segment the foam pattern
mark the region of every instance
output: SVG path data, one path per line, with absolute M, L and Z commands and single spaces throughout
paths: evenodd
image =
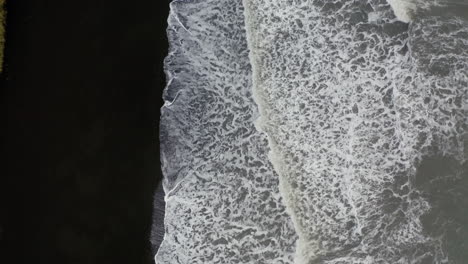
M 431 138 L 438 147 L 437 151 L 444 156 L 452 156 L 461 162 L 466 161 L 465 150 L 468 120 L 468 20 L 449 16 L 437 16 L 423 17 L 411 24 L 408 45 L 411 50 L 411 73 L 406 73 L 405 78 L 412 78 L 408 90 L 417 88 L 420 92 L 419 97 L 423 99 L 423 103 L 427 109 L 426 119 L 431 130 Z
M 463 150 L 467 124 L 467 22 L 456 18 L 417 18 L 409 25 L 398 21 L 387 2 L 379 0 L 286 0 L 280 1 L 244 0 L 250 56 L 253 69 L 254 97 L 261 113 L 256 127 L 268 135 L 271 161 L 280 178 L 280 189 L 298 235 L 297 249 L 295 263 L 359 264 L 395 263 L 451 263 L 438 237 L 432 237 L 424 231 L 420 218 L 431 210 L 431 205 L 414 185 L 417 164 L 433 150 L 461 161 L 466 160 Z
M 168 83 L 164 96 L 165 105 L 162 109 L 160 130 L 161 154 L 166 206 L 164 239 L 155 258 L 157 264 L 236 263 L 292 263 L 293 256 L 297 237 L 290 219 L 286 212 L 278 188 L 278 178 L 267 158 L 268 146 L 266 136 L 255 129 L 254 122 L 258 115 L 256 105 L 252 98 L 251 75 L 241 1 L 223 0 L 176 0 L 171 3 L 168 32 L 170 51 L 165 63 Z

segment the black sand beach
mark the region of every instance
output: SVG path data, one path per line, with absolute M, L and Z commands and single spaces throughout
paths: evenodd
M 1 77 L 3 134 L 2 139 L 4 156 L 2 169 L 0 225 L 0 263 L 153 263 L 153 256 L 150 240 L 154 192 L 161 178 L 159 159 L 158 132 L 159 110 L 162 104 L 161 94 L 165 83 L 162 62 L 167 52 L 167 40 L 165 34 L 168 5 L 166 1 L 58 1 L 8 1 L 7 35 L 4 71 Z

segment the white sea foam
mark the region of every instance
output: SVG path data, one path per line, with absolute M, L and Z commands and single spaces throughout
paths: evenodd
M 254 263 L 292 263 L 296 237 L 294 229 L 282 203 L 278 188 L 278 178 L 267 158 L 268 146 L 266 136 L 255 130 L 254 121 L 258 115 L 256 105 L 252 99 L 251 74 L 244 25 L 243 9 L 240 1 L 222 0 L 180 0 L 172 2 L 169 20 L 168 35 L 171 47 L 165 65 L 169 80 L 165 95 L 166 105 L 162 108 L 161 125 L 161 156 L 163 167 L 166 208 L 165 215 L 165 237 L 155 258 L 157 264 Z
M 452 263 L 444 245 L 444 236 L 432 237 L 424 231 L 420 218 L 432 207 L 414 185 L 417 163 L 430 151 L 465 162 L 463 136 L 467 128 L 468 52 L 468 27 L 465 21 L 454 18 L 417 18 L 409 25 L 396 21 L 389 5 L 383 0 L 332 1 L 322 0 L 286 0 L 282 1 L 244 0 L 245 14 L 240 1 L 216 0 L 181 0 L 172 2 L 168 33 L 171 49 L 165 64 L 169 81 L 161 118 L 161 136 L 166 212 L 164 240 L 156 257 L 156 263 L 304 263 L 337 264 Z
M 268 135 L 271 151 L 270 158 L 280 177 L 280 188 L 299 237 L 295 263 L 370 263 L 425 263 L 430 260 L 436 263 L 447 263 L 447 255 L 438 239 L 429 236 L 424 232 L 420 217 L 430 210 L 430 205 L 413 185 L 417 164 L 435 143 L 442 153 L 464 160 L 462 132 L 466 128 L 467 86 L 466 27 L 454 22 L 446 35 L 436 26 L 420 21 L 411 26 L 395 21 L 388 5 L 382 1 L 342 1 L 300 0 L 278 1 L 244 0 L 249 47 L 253 72 L 255 101 L 259 104 L 261 117 L 257 126 Z M 427 37 L 437 38 L 438 33 L 446 42 L 432 43 Z M 458 33 L 457 44 L 448 40 Z M 409 12 L 407 18 L 400 14 L 400 19 L 409 21 Z M 369 20 L 369 13 L 375 16 Z M 376 20 L 375 14 L 382 17 Z

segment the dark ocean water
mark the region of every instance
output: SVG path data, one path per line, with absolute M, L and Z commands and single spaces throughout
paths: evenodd
M 466 78 L 468 74 L 466 50 L 468 49 L 468 35 L 466 30 L 461 35 L 452 33 L 468 28 L 468 2 L 463 0 L 456 1 L 443 1 L 442 6 L 434 7 L 423 11 L 415 16 L 415 24 L 427 24 L 437 31 L 437 36 L 428 37 L 425 40 L 421 39 L 421 53 L 427 52 L 425 62 L 432 57 L 433 61 L 426 66 L 434 75 L 445 76 L 452 70 L 458 67 L 464 69 L 464 78 L 459 79 L 455 78 L 452 83 L 460 93 L 460 103 L 465 104 L 462 116 L 465 123 L 458 128 L 459 137 L 451 142 L 458 141 L 455 145 L 445 141 L 431 146 L 418 165 L 414 183 L 416 187 L 430 204 L 432 208 L 421 217 L 424 231 L 432 237 L 440 239 L 441 246 L 446 255 L 445 262 L 458 264 L 465 263 L 468 259 L 468 130 L 466 121 L 468 117 L 466 104 L 468 83 Z M 457 146 L 464 150 L 457 159 L 449 153 Z M 436 55 L 441 57 L 451 55 L 451 59 L 437 61 Z M 436 263 L 432 256 L 428 256 L 424 263 Z

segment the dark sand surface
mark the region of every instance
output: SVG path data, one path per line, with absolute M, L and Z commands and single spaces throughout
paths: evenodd
M 2 97 L 2 147 L 3 151 L 0 198 L 0 263 L 152 263 L 153 255 L 150 241 L 154 191 L 161 178 L 157 135 L 162 90 L 165 84 L 162 61 L 167 52 L 167 40 L 165 35 L 168 1 L 144 0 L 140 1 L 102 0 L 61 1 L 57 0 L 29 1 L 8 1 L 7 36 L 4 71 L 1 77 Z

